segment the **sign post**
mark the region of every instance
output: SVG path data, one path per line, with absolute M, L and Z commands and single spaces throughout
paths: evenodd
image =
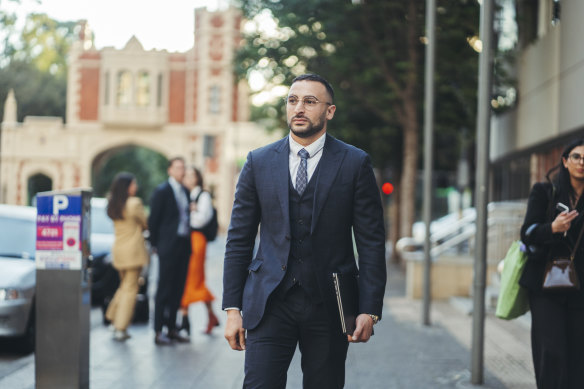
M 90 210 L 91 190 L 74 189 L 69 191 L 56 191 L 37 193 L 37 208 L 36 275 L 36 337 L 35 366 L 36 388 L 53 388 L 62 387 L 89 388 L 89 337 L 90 297 L 90 274 L 88 268 L 88 260 L 90 253 Z

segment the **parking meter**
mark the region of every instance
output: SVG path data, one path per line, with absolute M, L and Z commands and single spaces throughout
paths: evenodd
M 90 254 L 90 210 L 91 190 L 74 189 L 67 191 L 52 191 L 37 193 L 37 234 L 35 259 L 36 265 L 36 334 L 35 365 L 36 388 L 89 388 L 89 342 L 90 320 L 90 275 L 88 267 L 88 261 Z

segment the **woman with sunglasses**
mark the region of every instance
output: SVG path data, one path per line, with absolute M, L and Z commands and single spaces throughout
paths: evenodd
M 570 143 L 565 149 L 558 164 L 546 174 L 547 182 L 534 184 L 530 194 L 525 219 L 521 231 L 521 239 L 527 247 L 528 260 L 519 283 L 528 289 L 532 323 L 531 327 L 532 353 L 536 381 L 538 389 L 572 389 L 584 387 L 584 293 L 583 289 L 547 290 L 542 288 L 547 262 L 555 258 L 570 257 L 573 248 L 577 246 L 573 262 L 580 282 L 584 282 L 584 241 L 577 245 L 580 233 L 584 226 L 584 200 L 581 196 L 584 190 L 584 139 Z

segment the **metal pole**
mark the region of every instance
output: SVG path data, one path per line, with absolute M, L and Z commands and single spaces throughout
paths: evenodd
M 489 168 L 490 114 L 493 32 L 493 0 L 482 0 L 480 26 L 480 37 L 482 41 L 482 49 L 479 57 L 478 106 L 476 145 L 477 166 L 476 173 L 476 185 L 475 190 L 477 215 L 475 264 L 474 269 L 473 320 L 472 343 L 472 363 L 471 380 L 472 384 L 483 385 L 485 295 L 486 277 L 487 212 Z
M 422 320 L 424 325 L 430 325 L 431 281 L 431 267 L 432 265 L 430 231 L 432 202 L 432 181 L 433 159 L 433 141 L 434 119 L 434 80 L 435 58 L 435 47 L 436 39 L 435 35 L 436 13 L 436 0 L 426 0 L 426 35 L 427 39 L 426 50 L 425 73 L 425 102 L 424 125 L 424 178 L 423 217 L 426 229 L 424 245 L 424 279 Z

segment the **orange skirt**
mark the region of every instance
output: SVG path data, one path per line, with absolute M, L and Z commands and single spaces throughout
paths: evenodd
M 194 230 L 191 234 L 192 253 L 190 258 L 187 276 L 184 290 L 181 302 L 181 307 L 186 308 L 189 304 L 197 302 L 209 302 L 214 300 L 215 298 L 206 286 L 205 279 L 205 269 L 206 247 L 207 243 L 206 239 L 202 233 Z

